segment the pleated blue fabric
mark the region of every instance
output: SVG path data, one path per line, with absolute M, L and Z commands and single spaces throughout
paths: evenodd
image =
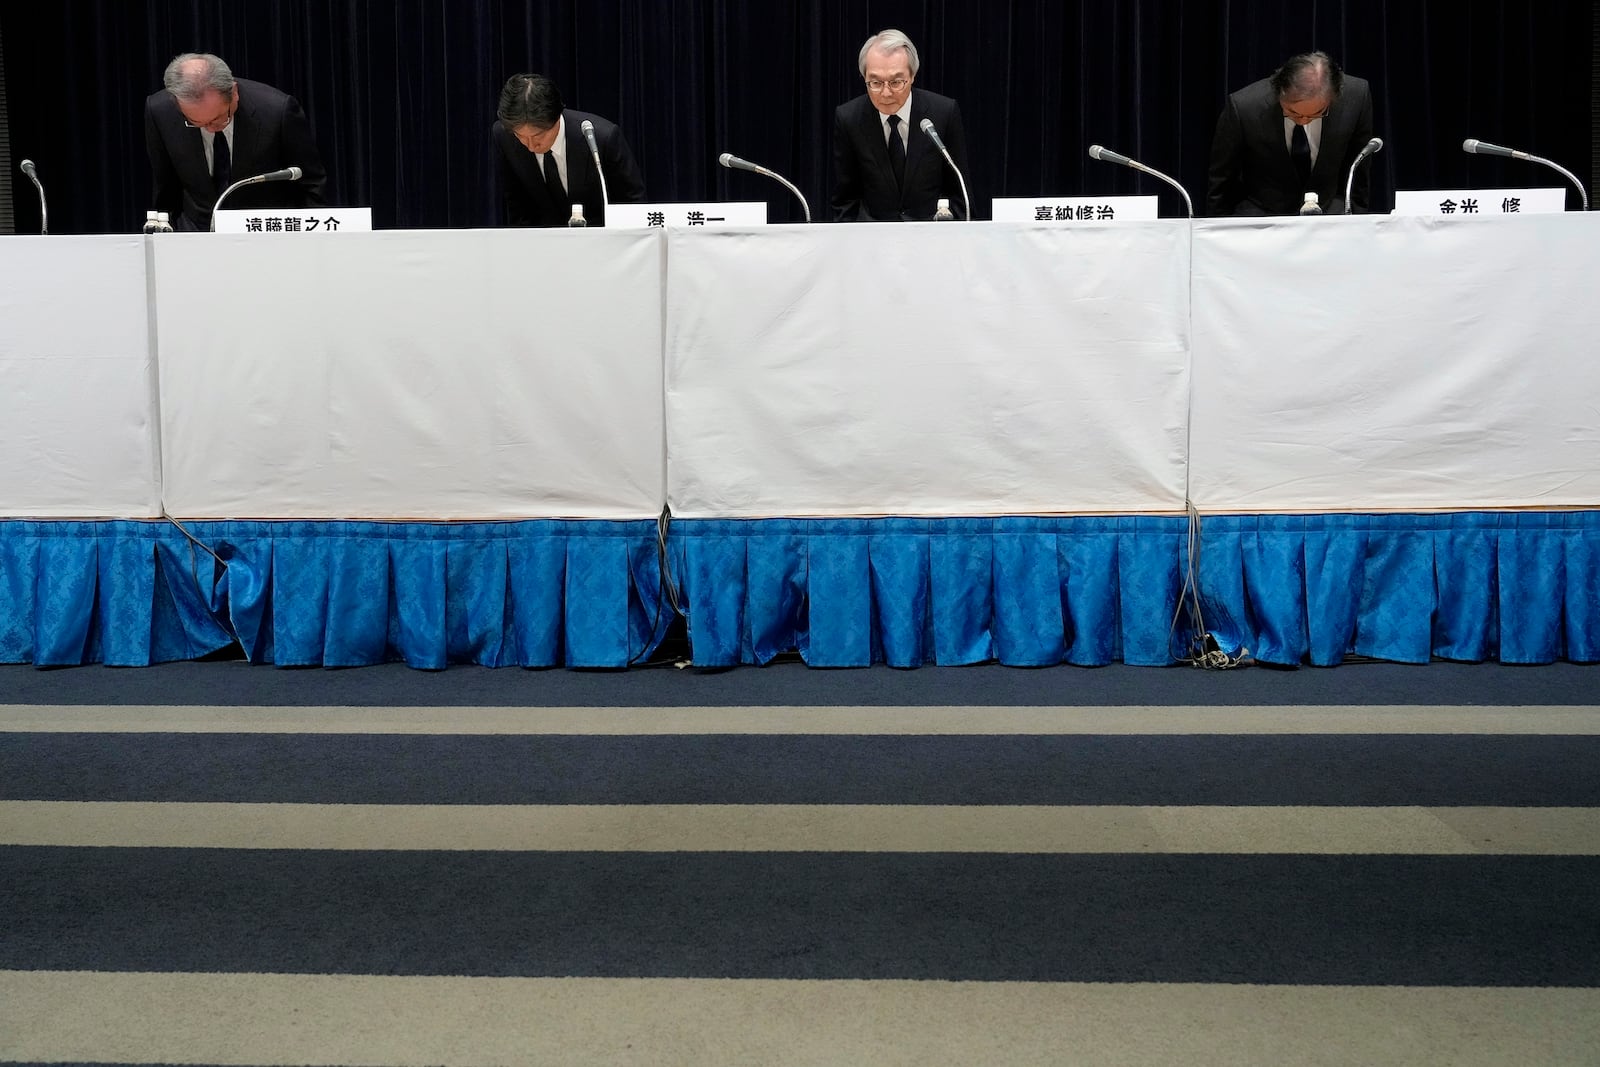
M 1577 511 L 1400 515 L 1221 516 L 1203 521 L 1200 575 L 1207 629 L 1229 650 L 1247 649 L 1255 659 L 1268 663 L 1334 665 L 1350 655 L 1421 664 L 1432 658 L 1529 664 L 1600 660 L 1600 512 Z
M 655 522 L 543 521 L 501 523 L 201 522 L 188 525 L 195 538 L 218 554 L 220 564 L 167 523 L 119 522 L 0 522 L 0 661 L 44 666 L 89 663 L 139 665 L 202 656 L 238 641 L 250 661 L 288 666 L 359 666 L 395 660 L 429 670 L 460 662 L 493 666 L 621 668 L 646 657 L 661 642 L 671 618 L 662 598 Z
M 131 521 L 95 522 L 31 521 L 0 521 L 0 662 L 57 666 L 99 663 L 121 666 L 138 666 L 203 656 L 231 644 L 232 637 L 208 609 L 207 594 L 214 577 L 214 560 L 193 546 L 171 525 Z
M 250 661 L 288 666 L 357 666 L 395 660 L 428 670 L 459 662 L 492 666 L 621 668 L 657 650 L 677 615 L 665 594 L 654 522 L 538 521 L 492 523 L 200 522 L 189 527 L 220 563 L 165 522 L 0 521 L 0 663 L 138 665 L 201 657 L 238 641 Z M 666 553 L 696 665 L 762 664 L 791 651 L 818 667 L 953 665 L 991 661 L 1020 666 L 1172 663 L 1188 645 L 1187 616 L 1178 618 L 1186 568 L 1186 521 L 1179 516 L 696 520 L 673 523 Z M 1204 519 L 1198 573 L 1205 627 L 1224 648 L 1266 663 L 1332 665 L 1351 655 L 1418 664 L 1433 658 L 1527 664 L 1600 661 L 1600 511 L 1399 515 L 1218 516 Z
M 1170 630 L 1181 588 L 1185 520 L 1152 516 L 1115 518 L 845 519 L 694 520 L 674 522 L 670 549 L 696 665 L 762 664 L 787 651 L 797 651 L 812 666 L 844 667 L 883 662 L 896 667 L 993 661 L 1019 666 L 1171 663 Z

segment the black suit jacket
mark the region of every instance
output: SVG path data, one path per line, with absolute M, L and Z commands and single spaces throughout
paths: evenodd
M 613 203 L 643 203 L 644 195 L 643 179 L 620 129 L 607 119 L 567 108 L 563 111 L 568 203 L 554 204 L 545 184 L 539 156 L 525 148 L 498 119 L 491 128 L 491 139 L 499 167 L 499 177 L 509 225 L 517 226 L 553 227 L 566 225 L 571 215 L 571 203 L 583 203 L 586 221 L 591 225 L 605 225 L 605 213 L 599 178 L 580 124 L 586 119 L 592 121 L 610 199 Z
M 233 119 L 234 133 L 231 155 L 231 176 L 234 181 L 297 165 L 305 172 L 299 181 L 265 183 L 243 189 L 227 198 L 224 209 L 316 207 L 325 204 L 326 172 L 306 115 L 296 99 L 272 87 L 245 79 L 236 79 L 240 99 Z M 186 127 L 175 98 L 164 89 L 147 97 L 145 108 L 145 135 L 152 176 L 152 202 L 155 209 L 169 212 L 174 229 L 207 231 L 217 194 L 207 163 L 200 129 Z
M 962 174 L 968 173 L 964 128 L 956 101 L 926 90 L 912 88 L 910 128 L 907 132 L 904 189 L 898 186 L 893 175 L 882 119 L 866 94 L 836 108 L 834 127 L 834 166 L 835 186 L 832 201 L 835 221 L 907 221 L 931 219 L 939 198 L 948 198 L 956 217 L 967 217 L 958 178 L 921 128 L 922 119 L 929 118 Z
M 1231 94 L 1219 118 L 1211 150 L 1207 215 L 1297 215 L 1306 192 L 1315 191 L 1325 214 L 1343 213 L 1345 185 L 1351 164 L 1373 135 L 1373 105 L 1369 86 L 1366 80 L 1346 75 L 1341 92 L 1322 121 L 1321 139 L 1309 186 L 1302 190 L 1286 144 L 1281 106 L 1266 78 Z M 1351 196 L 1354 212 L 1366 212 L 1369 202 L 1371 164 L 1366 162 L 1356 176 Z

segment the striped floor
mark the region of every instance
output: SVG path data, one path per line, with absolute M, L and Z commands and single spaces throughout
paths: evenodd
M 645 1064 L 1597 1064 L 1600 1053 L 1600 710 L 1536 672 L 1481 677 L 1549 701 L 1518 703 L 1301 703 L 1293 679 L 1243 682 L 1278 687 L 1275 703 L 1033 703 L 1084 672 L 945 673 L 954 703 L 763 703 L 722 675 L 706 705 L 680 699 L 698 683 L 678 679 L 670 705 L 581 706 L 637 695 L 638 676 L 593 676 L 585 698 L 556 706 L 514 706 L 502 694 L 446 705 L 437 678 L 387 672 L 261 672 L 223 664 L 185 667 L 170 704 L 147 699 L 152 672 L 59 672 L 60 702 L 44 700 L 52 675 L 0 673 L 29 699 L 0 705 L 0 1062 L 303 1064 L 568 1063 Z M 359 687 L 372 679 L 369 702 L 314 703 L 318 679 Z M 82 700 L 84 680 L 130 679 L 128 702 Z M 296 700 L 264 704 L 232 687 L 257 677 Z M 892 694 L 897 675 L 860 671 L 862 693 Z M 1002 702 L 984 703 L 982 679 L 999 678 Z M 562 675 L 552 697 L 569 701 L 575 682 Z

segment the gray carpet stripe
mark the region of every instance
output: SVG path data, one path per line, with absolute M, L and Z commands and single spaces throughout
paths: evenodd
M 0 1027 L 0 1059 L 51 1062 L 287 1064 L 598 1063 L 617 1065 L 819 1064 L 928 1065 L 1094 1063 L 1116 1065 L 1416 1065 L 1592 1064 L 1600 1059 L 1600 991 L 1585 989 L 1296 986 L 646 979 L 529 979 L 0 971 L 0 1000 L 27 1028 Z
M 1600 735 L 1600 707 L 1539 705 L 1508 707 L 1396 705 L 1382 706 L 1080 706 L 1044 707 L 898 706 L 560 707 L 370 707 L 99 705 L 0 705 L 0 732 L 99 732 L 662 735 L 679 734 L 989 735 L 1328 734 L 1541 734 Z
M 725 805 L 479 806 L 168 803 L 0 802 L 0 845 L 71 847 L 658 852 L 867 852 L 1522 855 L 1600 855 L 1600 808 L 1265 807 Z

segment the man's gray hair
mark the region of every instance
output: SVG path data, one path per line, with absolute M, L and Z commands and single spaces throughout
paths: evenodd
M 230 95 L 235 86 L 235 79 L 227 63 L 214 54 L 185 53 L 177 56 L 169 63 L 165 71 L 163 81 L 165 90 L 182 101 L 195 101 L 204 97 L 207 91 L 213 89 L 225 96 Z M 190 70 L 183 69 L 190 64 L 195 64 Z
M 1283 100 L 1294 102 L 1327 96 L 1336 99 L 1342 91 L 1343 73 L 1339 64 L 1324 52 L 1315 51 L 1290 57 L 1271 75 L 1270 84 L 1276 96 Z
M 905 51 L 910 74 L 914 78 L 919 71 L 920 61 L 916 47 L 904 33 L 895 29 L 887 29 L 868 39 L 862 47 L 858 59 L 858 65 L 861 75 L 865 78 L 868 53 L 874 50 L 888 52 Z

